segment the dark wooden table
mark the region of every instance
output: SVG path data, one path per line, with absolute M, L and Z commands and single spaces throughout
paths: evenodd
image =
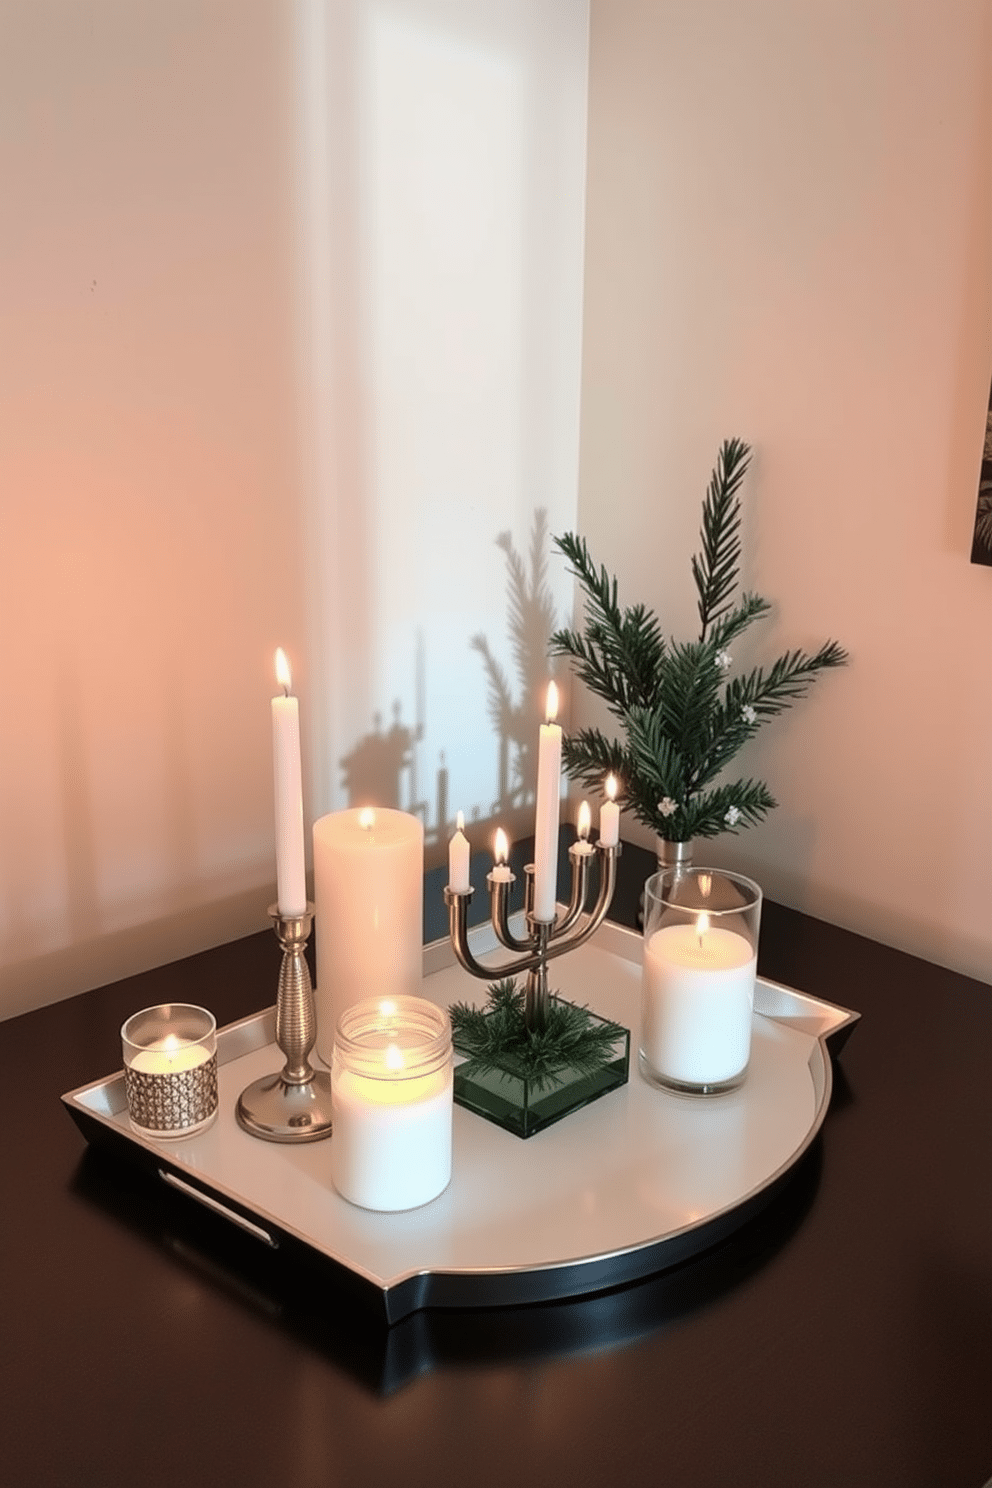
M 833 1105 L 818 1141 L 769 1208 L 718 1248 L 656 1278 L 584 1301 L 487 1313 L 420 1313 L 391 1330 L 370 1321 L 313 1275 L 287 1276 L 268 1268 L 261 1246 L 133 1169 L 88 1149 L 59 1101 L 60 1094 L 119 1067 L 118 1026 L 130 1011 L 175 998 L 208 1004 L 223 1024 L 272 1002 L 278 949 L 268 932 L 0 1024 L 2 1128 L 0 1483 L 6 1488 L 205 1484 L 470 1485 L 632 1484 L 980 1488 L 992 1477 L 992 988 L 769 903 L 763 919 L 761 972 L 864 1014 L 838 1061 Z M 648 855 L 625 852 L 617 916 L 631 923 Z M 439 928 L 440 879 L 427 881 L 431 931 Z

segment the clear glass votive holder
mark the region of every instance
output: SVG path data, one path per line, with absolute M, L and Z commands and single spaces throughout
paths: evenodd
M 661 871 L 648 879 L 645 888 L 641 1025 L 638 1063 L 643 1077 L 659 1086 L 691 1094 L 714 1094 L 737 1088 L 744 1080 L 749 1062 L 762 892 L 758 885 L 744 876 L 715 869 L 683 867 Z
M 183 1138 L 202 1131 L 214 1121 L 218 1107 L 216 1021 L 210 1012 L 194 1005 L 175 1003 L 146 1008 L 126 1019 L 121 1030 L 126 1095 L 131 1126 L 138 1134 L 163 1139 Z
M 453 1061 L 450 1019 L 446 1011 L 422 998 L 402 996 L 364 999 L 341 1012 L 336 1028 L 331 1075 L 333 1135 L 330 1145 L 331 1175 L 335 1189 L 352 1204 L 376 1211 L 403 1211 L 431 1202 L 449 1185 L 451 1174 L 453 1103 Z

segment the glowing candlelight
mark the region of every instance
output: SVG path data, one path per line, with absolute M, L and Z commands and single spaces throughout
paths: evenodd
M 494 839 L 494 867 L 491 871 L 490 878 L 495 882 L 510 882 L 513 876 L 507 862 L 509 851 L 509 844 L 507 834 L 502 828 L 497 828 Z

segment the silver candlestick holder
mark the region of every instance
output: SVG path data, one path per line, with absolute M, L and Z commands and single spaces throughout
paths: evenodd
M 551 922 L 534 919 L 534 864 L 526 865 L 525 907 L 526 935 L 517 937 L 509 927 L 509 895 L 516 876 L 506 867 L 497 867 L 488 874 L 493 928 L 502 946 L 521 955 L 495 966 L 482 964 L 470 949 L 468 931 L 468 906 L 475 890 L 446 887 L 443 894 L 449 910 L 450 939 L 459 962 L 471 975 L 491 981 L 495 977 L 512 977 L 526 972 L 525 1017 L 529 1032 L 544 1030 L 547 1022 L 548 1002 L 548 962 L 581 946 L 600 926 L 613 899 L 620 844 L 605 846 L 581 840 L 570 846 L 571 892 L 568 907 Z M 591 911 L 586 912 L 590 863 L 595 856 L 599 858 L 599 883 L 596 901 Z
M 310 1142 L 330 1136 L 332 1131 L 330 1074 L 313 1069 L 308 1058 L 316 1040 L 316 1016 L 314 995 L 305 950 L 313 920 L 314 905 L 309 902 L 303 915 L 285 917 L 274 904 L 268 910 L 283 952 L 276 1005 L 276 1042 L 286 1061 L 280 1072 L 257 1080 L 241 1092 L 235 1112 L 240 1126 L 254 1136 L 274 1142 Z

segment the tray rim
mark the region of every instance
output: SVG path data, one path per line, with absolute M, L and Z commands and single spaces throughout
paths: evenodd
M 802 1140 L 780 1165 L 724 1207 L 674 1229 L 614 1249 L 527 1263 L 490 1264 L 482 1267 L 412 1267 L 385 1280 L 353 1257 L 341 1258 L 320 1241 L 226 1185 L 222 1179 L 188 1168 L 170 1142 L 142 1137 L 114 1119 L 124 1108 L 123 1069 L 64 1093 L 60 1099 L 86 1140 L 95 1145 L 107 1145 L 156 1169 L 160 1179 L 267 1243 L 273 1249 L 303 1247 L 342 1275 L 362 1284 L 391 1324 L 423 1307 L 476 1308 L 543 1302 L 586 1295 L 657 1273 L 718 1242 L 768 1203 L 817 1138 L 829 1107 L 832 1091 L 831 1051 L 838 1052 L 861 1014 L 786 985 L 758 977 L 754 1011 L 772 1021 L 797 1027 L 814 1039 L 807 1063 L 816 1099 L 814 1115 Z M 221 1066 L 274 1042 L 275 1008 L 271 1005 L 218 1029 L 218 1061 Z M 641 959 L 641 933 L 607 920 L 590 943 L 631 963 Z M 446 938 L 424 946 L 424 978 L 455 964 L 450 941 Z M 108 1092 L 109 1115 L 86 1100 L 102 1090 Z M 489 927 L 480 927 L 484 939 Z

